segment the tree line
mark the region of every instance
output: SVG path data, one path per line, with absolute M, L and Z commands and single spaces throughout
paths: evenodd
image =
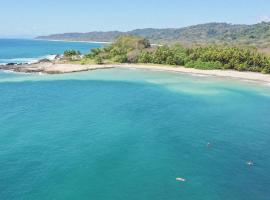
M 255 49 L 238 47 L 234 46 L 220 45 L 202 46 L 184 47 L 180 45 L 160 46 L 151 46 L 149 41 L 143 38 L 132 36 L 123 36 L 118 38 L 115 42 L 103 48 L 96 49 L 92 49 L 90 53 L 85 55 L 83 59 L 87 59 L 94 60 L 97 64 L 108 63 L 147 63 L 187 67 L 201 69 L 230 69 L 240 71 L 249 71 L 266 73 L 270 73 L 270 57 L 264 54 L 259 52 Z

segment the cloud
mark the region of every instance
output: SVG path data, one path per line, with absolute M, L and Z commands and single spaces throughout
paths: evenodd
M 270 22 L 270 15 L 264 15 L 260 17 L 259 18 L 259 22 Z

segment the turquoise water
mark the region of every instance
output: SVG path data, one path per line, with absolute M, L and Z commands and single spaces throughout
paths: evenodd
M 72 49 L 81 51 L 82 53 L 86 53 L 90 51 L 90 49 L 94 48 L 98 48 L 104 45 L 102 44 L 94 43 L 72 42 L 50 41 L 35 40 L 17 39 L 0 39 L 0 64 L 13 63 L 19 63 L 32 62 L 40 59 L 49 57 L 50 55 L 63 54 L 64 51 L 68 49 Z
M 113 69 L 62 75 L 31 75 L 8 73 L 0 73 L 0 196 L 2 200 L 19 199 L 75 199 L 116 200 L 123 199 L 146 200 L 150 199 L 161 200 L 167 199 L 172 200 L 180 199 L 191 200 L 268 200 L 270 196 L 270 117 L 270 89 L 266 86 L 238 81 L 161 72 Z M 186 182 L 177 182 L 176 177 L 186 178 Z M 254 161 L 254 166 L 245 165 L 248 160 Z M 207 142 L 211 142 L 211 148 L 207 147 Z

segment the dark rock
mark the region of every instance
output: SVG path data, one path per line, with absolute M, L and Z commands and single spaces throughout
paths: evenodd
M 13 66 L 17 64 L 18 63 L 8 63 L 5 65 L 9 66 Z
M 63 55 L 58 54 L 55 56 L 55 60 L 59 60 L 63 59 Z
M 44 59 L 42 59 L 38 61 L 39 63 L 50 62 L 52 61 L 46 58 Z

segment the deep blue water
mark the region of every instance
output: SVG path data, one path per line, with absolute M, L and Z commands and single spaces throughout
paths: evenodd
M 77 50 L 82 52 L 80 53 L 85 53 L 89 52 L 93 48 L 98 48 L 104 45 L 103 44 L 95 43 L 73 42 L 51 41 L 39 40 L 17 39 L 0 39 L 0 64 L 7 63 L 17 63 L 32 62 L 42 58 L 45 58 L 51 55 L 62 54 L 65 50 L 72 49 Z
M 127 199 L 134 200 L 163 199 L 176 200 L 180 199 L 191 200 L 268 200 L 270 196 L 270 90 L 265 86 L 207 77 L 197 77 L 172 73 L 114 69 L 63 75 L 44 75 L 44 76 L 0 73 L 0 196 L 2 200 L 19 199 L 77 199 L 114 200 Z M 176 177 L 186 178 L 187 182 L 177 182 Z M 254 161 L 254 166 L 245 165 L 248 160 Z M 207 142 L 211 142 L 211 148 L 207 147 Z

